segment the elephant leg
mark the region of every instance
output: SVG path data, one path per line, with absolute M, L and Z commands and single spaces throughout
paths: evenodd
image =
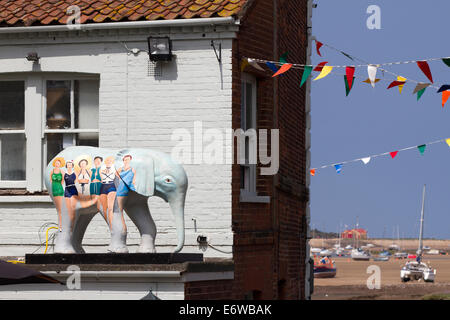
M 130 192 L 128 198 L 124 206 L 125 211 L 130 218 L 139 230 L 141 237 L 141 242 L 139 247 L 138 252 L 143 253 L 156 253 L 155 244 L 155 240 L 157 231 L 156 226 L 151 216 L 147 201 L 149 198 L 141 196 L 134 192 Z
M 108 211 L 111 213 L 107 216 L 109 219 L 111 234 L 111 242 L 108 251 L 116 253 L 128 253 L 128 249 L 126 245 L 127 232 L 125 227 L 124 229 L 122 212 L 119 209 L 118 202 L 116 197 L 113 203 L 113 209 L 108 208 Z
M 72 237 L 73 233 L 73 223 L 76 218 L 76 212 L 73 208 L 71 204 L 70 198 L 65 198 L 60 209 L 61 213 L 61 228 L 57 234 L 55 242 L 54 251 L 56 253 L 77 253 L 73 245 Z
M 92 212 L 85 213 L 85 212 L 79 214 L 79 215 L 74 226 L 72 238 L 72 242 L 75 249 L 77 253 L 85 253 L 85 252 L 82 246 L 82 241 L 86 230 L 93 217 L 98 213 L 97 208 L 95 207 Z

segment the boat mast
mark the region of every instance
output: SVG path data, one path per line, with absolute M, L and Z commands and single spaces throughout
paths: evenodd
M 425 184 L 423 188 L 422 205 L 420 223 L 419 243 L 418 253 L 417 251 L 417 253 L 420 258 L 422 254 L 423 244 L 423 236 L 424 218 L 424 208 L 425 194 L 426 186 Z

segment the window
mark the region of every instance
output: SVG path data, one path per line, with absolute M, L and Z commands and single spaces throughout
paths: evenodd
M 26 189 L 31 192 L 42 191 L 44 184 L 43 171 L 49 161 L 64 148 L 73 145 L 83 145 L 98 146 L 99 90 L 99 82 L 98 77 L 87 75 L 78 75 L 74 76 L 57 74 L 36 73 L 25 75 L 13 74 L 0 76 L 0 188 L 19 188 Z
M 17 187 L 24 187 L 26 178 L 25 171 L 26 162 L 25 133 L 25 98 L 24 93 L 25 81 L 0 81 L 0 155 L 0 179 L 1 185 L 9 185 Z
M 46 80 L 46 117 L 44 153 L 46 156 L 44 161 L 48 164 L 53 157 L 66 147 L 74 145 L 79 145 L 98 146 L 98 118 L 99 114 L 98 105 L 98 97 L 99 85 L 97 80 Z
M 241 89 L 241 129 L 246 132 L 245 141 L 245 163 L 240 165 L 240 201 L 243 202 L 270 203 L 270 197 L 266 196 L 258 196 L 256 190 L 257 164 L 256 166 L 257 153 L 257 138 L 256 134 L 257 130 L 257 81 L 254 76 L 247 74 L 242 74 Z M 252 156 L 252 150 L 255 154 Z M 253 133 L 251 132 L 253 128 Z
M 241 86 L 241 129 L 247 132 L 247 130 L 252 129 L 256 130 L 256 79 L 248 74 L 243 74 Z M 251 143 L 254 142 L 249 136 L 245 136 L 245 164 L 241 164 L 241 189 L 241 193 L 245 192 L 250 193 L 256 193 L 256 164 L 250 164 L 249 158 L 249 153 L 251 149 Z

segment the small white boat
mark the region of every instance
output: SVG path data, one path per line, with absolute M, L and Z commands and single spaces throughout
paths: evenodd
M 321 250 L 319 254 L 319 255 L 323 257 L 330 256 L 334 253 L 333 252 L 327 249 L 323 249 L 325 250 Z
M 408 261 L 402 268 L 400 272 L 401 281 L 406 282 L 412 280 L 417 280 L 422 279 L 426 282 L 434 282 L 435 277 L 436 273 L 436 270 L 431 268 L 432 267 L 423 262 L 415 261 Z
M 370 255 L 369 253 L 365 251 L 360 248 L 356 248 L 358 249 L 353 249 L 351 253 L 351 257 L 353 260 L 362 261 L 366 261 L 370 260 Z
M 351 250 L 354 248 L 350 245 L 348 245 L 344 248 L 347 250 Z
M 436 269 L 434 269 L 429 265 L 421 261 L 422 260 L 423 246 L 423 236 L 424 214 L 425 190 L 426 186 L 424 184 L 422 203 L 421 217 L 420 222 L 419 245 L 417 253 L 416 261 L 408 261 L 402 268 L 400 272 L 400 277 L 402 282 L 406 282 L 412 280 L 418 280 L 422 279 L 426 282 L 434 282 L 436 273 Z
M 379 257 L 375 257 L 374 256 L 373 261 L 389 261 L 389 258 L 391 257 L 387 256 L 377 256 Z
M 390 250 L 399 250 L 400 249 L 398 245 L 396 244 L 391 244 L 389 247 Z
M 318 254 L 323 250 L 320 248 L 311 248 L 310 250 L 312 254 Z
M 404 259 L 408 258 L 408 253 L 404 252 L 397 252 L 394 254 L 394 258 L 397 259 Z

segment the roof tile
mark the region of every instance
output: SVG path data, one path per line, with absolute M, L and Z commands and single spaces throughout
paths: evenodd
M 204 18 L 214 16 L 228 17 L 236 14 L 241 11 L 244 6 L 249 0 L 125 0 L 121 1 L 117 0 L 24 0 L 0 0 L 0 26 L 7 26 L 37 25 L 60 24 L 64 24 L 67 20 L 69 16 L 66 11 L 69 6 L 75 5 L 79 7 L 81 12 L 81 23 L 100 23 L 110 21 L 121 21 L 154 20 L 160 19 L 169 20 L 182 18 L 187 19 L 198 17 Z

